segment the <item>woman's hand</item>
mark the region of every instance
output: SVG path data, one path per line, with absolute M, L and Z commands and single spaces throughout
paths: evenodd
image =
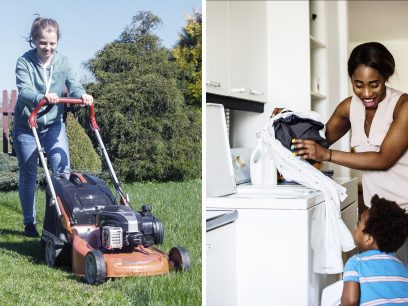
M 270 118 L 271 118 L 279 114 L 284 108 L 275 108 Z
M 87 94 L 83 94 L 82 96 L 81 94 L 81 98 L 83 102 L 82 107 L 87 106 L 91 106 L 93 103 L 93 98 L 92 96 Z
M 56 105 L 59 103 L 59 99 L 58 95 L 57 95 L 54 93 L 48 93 L 50 94 L 45 94 L 44 97 L 47 101 L 49 103 L 47 104 Z
M 311 159 L 320 162 L 325 161 L 329 161 L 330 157 L 330 150 L 323 147 L 316 143 L 315 141 L 302 139 L 295 139 L 295 141 L 293 145 L 292 146 L 292 150 L 296 150 L 295 151 L 294 155 L 299 156 L 300 156 L 300 159 Z

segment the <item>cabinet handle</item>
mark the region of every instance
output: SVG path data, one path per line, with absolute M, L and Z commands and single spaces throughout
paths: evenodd
M 263 95 L 263 92 L 258 92 L 255 90 L 250 90 L 250 94 L 257 95 Z
M 207 81 L 206 84 L 207 85 L 215 87 L 219 87 L 222 85 L 218 82 L 211 81 Z
M 245 88 L 241 88 L 237 90 L 238 92 L 243 93 L 247 93 L 249 92 L 245 91 Z

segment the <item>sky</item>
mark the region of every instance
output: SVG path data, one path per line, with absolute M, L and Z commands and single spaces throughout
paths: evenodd
M 57 49 L 62 54 L 67 57 L 76 70 L 78 79 L 85 73 L 81 68 L 81 62 L 92 58 L 98 50 L 102 49 L 107 44 L 119 37 L 125 27 L 131 23 L 132 17 L 140 11 L 150 11 L 163 20 L 163 26 L 156 33 L 162 40 L 163 45 L 169 48 L 173 47 L 178 41 L 178 32 L 185 23 L 184 14 L 192 15 L 194 6 L 198 9 L 202 8 L 201 0 L 179 0 L 175 1 L 157 0 L 118 0 L 114 1 L 100 0 L 41 1 L 35 0 L 0 0 L 0 91 L 17 89 L 15 81 L 15 67 L 18 58 L 31 48 L 22 36 L 28 37 L 32 23 L 37 16 L 32 15 L 38 12 L 45 18 L 55 19 L 59 23 L 61 37 Z

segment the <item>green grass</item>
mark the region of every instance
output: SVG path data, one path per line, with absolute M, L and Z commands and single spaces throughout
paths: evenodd
M 92 286 L 87 284 L 84 278 L 73 274 L 69 266 L 62 266 L 55 268 L 50 268 L 45 265 L 44 258 L 44 250 L 40 245 L 40 238 L 28 238 L 23 235 L 24 231 L 22 212 L 17 192 L 0 193 L 0 305 L 147 305 L 202 305 L 201 289 L 202 261 L 201 253 L 202 249 L 201 215 L 201 179 L 189 182 L 175 183 L 144 183 L 122 184 L 123 191 L 130 194 L 130 202 L 134 210 L 141 210 L 141 204 L 151 205 L 153 215 L 161 219 L 163 223 L 165 232 L 163 245 L 159 248 L 168 253 L 173 246 L 183 246 L 188 250 L 191 261 L 191 271 L 182 273 L 172 271 L 168 274 L 155 276 L 139 276 L 111 279 L 99 286 Z M 41 190 L 36 190 L 36 206 L 38 229 L 41 234 L 45 208 L 45 192 Z

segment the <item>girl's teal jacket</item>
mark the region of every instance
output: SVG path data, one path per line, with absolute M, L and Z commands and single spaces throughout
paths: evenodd
M 46 82 L 44 78 L 44 69 L 37 57 L 35 49 L 31 49 L 18 59 L 16 67 L 16 80 L 18 91 L 18 99 L 14 111 L 14 122 L 15 126 L 22 130 L 30 131 L 28 119 L 35 106 L 43 99 L 46 92 Z M 52 58 L 51 64 L 45 68 L 45 73 L 48 81 L 52 69 L 52 76 L 49 93 L 54 93 L 61 97 L 66 84 L 68 90 L 69 96 L 73 98 L 80 98 L 82 94 L 86 93 L 80 82 L 76 78 L 75 71 L 66 57 L 55 51 Z M 46 131 L 48 127 L 54 123 L 62 121 L 62 116 L 64 112 L 64 107 L 62 103 L 54 106 L 47 114 L 37 119 L 37 123 L 39 130 Z

